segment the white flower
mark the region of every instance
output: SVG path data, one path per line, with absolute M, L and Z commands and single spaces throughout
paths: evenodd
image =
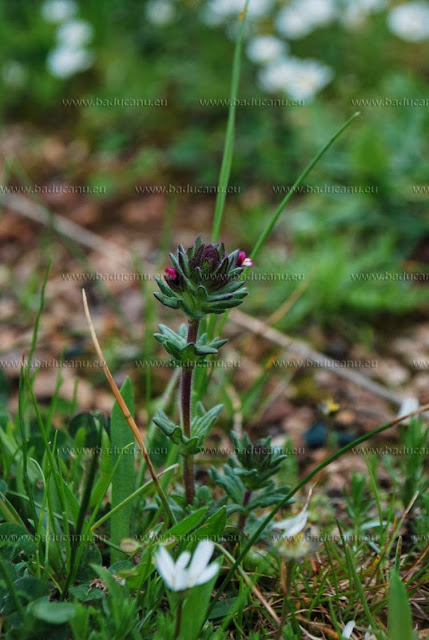
M 75 15 L 77 8 L 77 6 L 73 0 L 47 0 L 42 6 L 42 15 L 47 22 L 59 23 L 69 19 Z
M 6 62 L 3 66 L 2 71 L 2 75 L 4 83 L 12 87 L 19 87 L 23 85 L 27 77 L 27 72 L 24 66 L 16 60 L 11 60 Z
M 309 17 L 299 11 L 299 9 L 292 7 L 284 7 L 278 14 L 275 21 L 276 27 L 281 34 L 290 39 L 298 39 L 304 37 L 313 31 L 313 24 Z
M 296 58 L 289 57 L 291 58 L 280 58 L 267 65 L 259 75 L 259 83 L 264 90 L 271 92 L 286 91 L 287 86 L 292 82 L 294 76 L 297 72 Z
M 83 49 L 75 49 L 65 46 L 60 46 L 51 51 L 47 59 L 47 65 L 51 73 L 56 77 L 65 79 L 79 72 L 86 70 L 92 65 L 94 58 L 93 54 Z
M 187 551 L 182 552 L 175 563 L 166 549 L 161 545 L 155 559 L 156 566 L 158 571 L 169 588 L 174 591 L 183 591 L 197 585 L 203 584 L 209 581 L 218 573 L 219 565 L 215 562 L 208 564 L 214 550 L 214 544 L 210 541 L 204 540 L 199 542 L 195 550 L 190 565 L 191 554 Z
M 82 20 L 73 20 L 64 24 L 63 24 L 58 28 L 57 35 L 58 42 L 61 46 L 76 47 L 80 47 L 86 45 L 91 39 L 93 35 L 93 30 L 90 24 Z
M 240 14 L 243 10 L 245 6 L 245 0 L 209 0 L 206 6 L 203 16 L 204 22 L 209 25 L 218 25 Z M 247 19 L 258 19 L 264 17 L 268 17 L 273 5 L 273 0 L 250 0 L 248 8 Z
M 153 24 L 159 26 L 163 26 L 171 23 L 175 16 L 175 7 L 171 3 L 166 0 L 153 0 L 149 2 L 146 8 L 146 15 L 149 21 Z
M 337 8 L 334 0 L 301 0 L 295 5 L 300 9 L 302 13 L 307 14 L 312 22 L 313 26 L 322 26 L 331 23 L 337 16 Z
M 333 0 L 299 0 L 290 6 L 282 8 L 277 16 L 275 24 L 279 32 L 290 39 L 298 39 L 304 37 L 313 31 L 317 27 L 326 25 L 333 21 L 337 14 L 336 7 Z
M 410 42 L 417 42 L 429 38 L 429 4 L 425 2 L 416 1 L 400 5 L 392 9 L 388 15 L 387 21 L 390 29 L 395 35 L 404 40 Z
M 316 93 L 328 84 L 333 79 L 333 73 L 331 68 L 315 60 L 308 59 L 303 60 L 292 58 L 283 58 L 272 62 L 260 73 L 259 80 L 262 88 L 270 92 L 282 91 L 288 94 L 292 99 L 299 100 L 312 99 Z
M 282 536 L 277 539 L 277 547 L 281 555 L 289 559 L 297 560 L 313 552 L 318 545 L 307 535 L 303 534 L 304 529 L 306 528 L 308 516 L 308 508 L 312 493 L 312 488 L 310 488 L 305 505 L 301 511 L 295 516 L 287 518 L 274 524 L 272 528 L 282 531 Z
M 306 525 L 308 516 L 308 509 L 312 493 L 313 488 L 311 487 L 308 494 L 307 499 L 303 508 L 296 516 L 290 517 L 283 520 L 275 523 L 275 528 L 283 531 L 284 537 L 291 538 L 297 535 L 303 531 Z
M 351 635 L 356 624 L 354 620 L 347 622 L 342 632 L 342 638 L 345 638 L 349 640 L 351 637 Z
M 269 13 L 272 8 L 273 4 L 273 0 L 250 0 L 248 8 L 248 16 L 250 19 L 255 18 L 269 17 Z
M 404 416 L 412 412 L 416 411 L 419 407 L 419 402 L 416 397 L 410 396 L 406 396 L 403 400 L 398 413 L 398 417 Z
M 270 35 L 264 35 L 255 37 L 249 41 L 247 48 L 247 55 L 253 62 L 260 63 L 266 63 L 271 61 L 274 59 L 279 57 L 286 52 L 286 44 L 274 36 Z

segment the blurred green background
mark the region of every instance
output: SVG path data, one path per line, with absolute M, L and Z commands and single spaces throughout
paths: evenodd
M 429 241 L 427 160 L 429 148 L 429 2 L 398 3 L 375 0 L 305 0 L 299 2 L 250 0 L 237 113 L 236 139 L 231 181 L 237 192 L 228 196 L 222 235 L 231 247 L 235 244 L 249 251 L 284 193 L 308 161 L 345 119 L 358 110 L 363 113 L 311 174 L 302 193 L 295 195 L 254 268 L 260 271 L 305 274 L 306 289 L 278 326 L 293 329 L 311 321 L 338 327 L 343 322 L 369 327 L 387 314 L 424 313 L 427 308 L 427 283 L 404 279 L 355 280 L 351 273 L 428 273 Z M 48 183 L 53 180 L 102 188 L 100 197 L 113 217 L 109 204 L 148 197 L 136 194 L 136 187 L 197 185 L 203 187 L 217 185 L 225 131 L 232 60 L 242 2 L 218 0 L 118 0 L 52 1 L 0 0 L 0 106 L 4 125 L 3 142 L 18 126 L 28 140 L 15 154 L 32 181 Z M 297 281 L 285 280 L 273 284 L 255 283 L 246 310 L 271 313 L 297 289 Z M 36 157 L 43 140 L 54 134 L 76 152 L 65 154 L 54 168 Z M 173 203 L 198 200 L 198 195 L 174 194 Z M 183 215 L 173 229 L 174 240 L 180 240 Z M 208 203 L 214 196 L 199 196 Z

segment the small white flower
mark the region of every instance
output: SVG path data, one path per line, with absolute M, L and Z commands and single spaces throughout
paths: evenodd
M 397 417 L 405 416 L 406 415 L 417 410 L 419 407 L 419 403 L 418 399 L 412 396 L 406 396 L 403 400 L 398 413 Z
M 254 63 L 267 63 L 279 57 L 286 52 L 286 44 L 281 40 L 271 35 L 264 35 L 255 37 L 249 41 L 247 48 L 247 55 Z
M 387 21 L 390 29 L 395 35 L 404 40 L 410 42 L 417 42 L 429 38 L 429 4 L 426 2 L 415 1 L 400 5 L 392 9 L 388 15 Z
M 60 46 L 51 51 L 47 59 L 47 64 L 48 68 L 53 75 L 59 78 L 65 79 L 75 74 L 86 70 L 92 65 L 94 58 L 93 54 L 83 49 L 75 49 L 68 47 Z
M 47 0 L 42 6 L 42 15 L 46 21 L 54 23 L 59 23 L 69 19 L 75 15 L 77 8 L 76 3 L 72 0 Z
M 173 20 L 175 16 L 175 8 L 172 3 L 167 0 L 153 0 L 149 2 L 146 8 L 146 15 L 148 20 L 153 24 L 158 26 L 162 26 L 170 24 Z
M 218 25 L 240 14 L 243 10 L 245 6 L 245 0 L 209 0 L 206 6 L 203 16 L 204 22 L 209 25 Z M 269 17 L 273 4 L 273 0 L 250 0 L 247 19 L 258 19 L 264 17 Z
M 215 562 L 208 564 L 214 550 L 214 544 L 210 541 L 205 540 L 200 541 L 194 552 L 192 559 L 190 552 L 185 551 L 180 554 L 176 563 L 164 546 L 160 546 L 155 558 L 155 563 L 158 571 L 169 588 L 174 591 L 183 591 L 205 583 L 212 579 L 219 572 L 219 565 Z
M 313 24 L 311 20 L 297 8 L 293 7 L 284 7 L 278 14 L 275 21 L 276 28 L 281 34 L 290 39 L 299 39 L 305 37 L 313 31 Z
M 82 20 L 73 20 L 63 24 L 58 28 L 57 35 L 57 40 L 61 46 L 76 47 L 80 47 L 86 45 L 91 39 L 93 35 L 93 30 L 90 24 Z
M 307 535 L 303 534 L 304 529 L 306 528 L 308 516 L 308 508 L 312 493 L 312 488 L 310 488 L 305 505 L 301 511 L 295 516 L 287 518 L 274 524 L 272 528 L 282 531 L 282 536 L 277 539 L 277 547 L 281 555 L 289 559 L 299 560 L 303 557 L 312 553 L 318 545 Z
M 5 84 L 11 87 L 20 87 L 24 84 L 27 77 L 27 72 L 24 66 L 16 60 L 11 60 L 6 62 L 3 66 L 2 70 L 2 74 L 3 80 Z
M 342 632 L 342 636 L 340 637 L 350 640 L 351 636 L 351 635 L 356 624 L 354 620 L 347 622 Z
M 297 69 L 296 58 L 286 58 L 282 57 L 267 65 L 259 75 L 259 83 L 264 90 L 271 92 L 285 91 L 287 87 L 293 80 L 294 75 L 297 73 Z
M 318 27 L 326 25 L 332 22 L 337 16 L 336 6 L 333 0 L 300 0 L 293 4 L 280 10 L 277 16 L 275 24 L 279 32 L 291 39 L 298 39 L 306 36 Z
M 262 88 L 273 92 L 282 91 L 288 94 L 292 99 L 299 100 L 311 99 L 333 79 L 333 73 L 330 67 L 318 61 L 309 59 L 303 60 L 295 58 L 282 58 L 271 63 L 260 73 L 259 80 Z
M 302 510 L 295 516 L 287 518 L 281 521 L 275 523 L 275 528 L 283 531 L 284 537 L 291 538 L 297 535 L 303 531 L 307 523 L 308 515 L 308 509 L 312 493 L 312 488 L 310 488 L 307 498 L 306 502 Z
M 308 15 L 314 27 L 326 25 L 332 22 L 337 16 L 337 8 L 334 0 L 300 0 L 296 5 L 301 12 Z
M 248 7 L 248 16 L 250 19 L 255 18 L 255 19 L 265 17 L 269 17 L 269 13 L 273 6 L 273 0 L 250 0 Z

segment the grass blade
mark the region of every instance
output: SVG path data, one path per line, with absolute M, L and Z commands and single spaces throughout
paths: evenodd
M 235 123 L 236 101 L 240 74 L 242 45 L 243 39 L 247 8 L 249 0 L 247 0 L 242 14 L 239 34 L 235 48 L 231 82 L 230 99 L 228 118 L 223 156 L 218 185 L 218 190 L 216 200 L 212 233 L 212 241 L 217 242 L 219 238 L 220 228 L 222 220 L 226 196 L 226 191 L 228 186 L 231 169 L 233 154 Z
M 406 590 L 396 570 L 394 568 L 391 572 L 390 591 L 388 610 L 388 634 L 389 640 L 414 640 L 414 636 L 412 626 L 412 620 L 410 607 Z
M 314 167 L 336 140 L 360 114 L 356 112 L 340 127 L 327 143 L 316 155 L 305 168 L 295 181 L 291 188 L 279 205 L 265 229 L 258 240 L 250 255 L 251 255 L 253 260 L 255 259 L 278 220 L 285 207 L 297 190 L 300 185 Z
M 116 401 L 112 411 L 110 427 L 111 431 L 112 466 L 116 465 L 121 451 L 125 453 L 118 462 L 117 472 L 112 479 L 112 508 L 114 508 L 133 493 L 135 477 L 134 466 L 134 455 L 129 455 L 134 450 L 125 451 L 126 446 L 130 444 L 130 433 L 127 421 L 123 415 L 118 403 Z M 115 512 L 111 522 L 111 539 L 114 544 L 120 545 L 121 538 L 130 537 L 130 526 L 133 506 L 129 504 L 119 512 Z M 127 377 L 121 389 L 121 394 L 132 415 L 134 412 L 134 399 L 131 381 Z M 112 564 L 122 558 L 112 548 L 111 557 Z

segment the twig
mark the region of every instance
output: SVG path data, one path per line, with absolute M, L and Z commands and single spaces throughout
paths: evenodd
M 53 214 L 45 207 L 23 197 L 11 194 L 0 194 L 0 203 L 4 206 L 27 218 L 44 225 L 59 233 L 73 240 L 77 243 L 107 256 L 112 260 L 116 260 L 125 264 L 129 264 L 129 256 L 127 251 L 116 244 L 109 241 L 66 218 L 57 214 Z
M 113 394 L 127 422 L 135 437 L 144 457 L 156 489 L 170 521 L 171 524 L 175 523 L 175 519 L 159 481 L 143 439 L 137 426 L 112 376 L 104 357 L 96 335 L 90 314 L 85 292 L 82 288 L 83 301 L 85 313 L 94 347 L 98 357 L 102 365 L 103 370 L 108 381 Z

